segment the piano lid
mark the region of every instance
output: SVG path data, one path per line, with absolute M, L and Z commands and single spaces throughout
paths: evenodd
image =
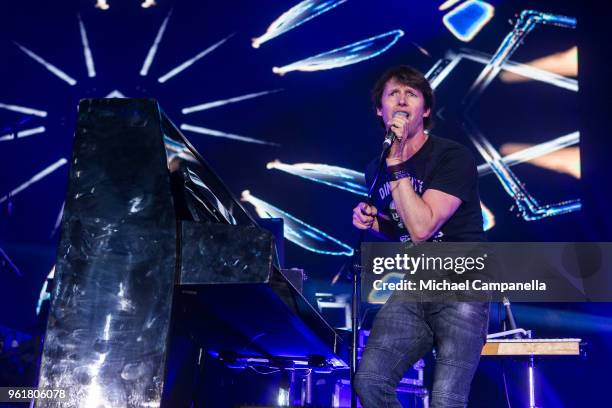
M 179 219 L 235 225 L 257 225 L 257 223 L 212 169 L 206 161 L 160 108 L 162 133 L 166 152 L 168 169 L 170 173 L 172 188 L 177 212 Z

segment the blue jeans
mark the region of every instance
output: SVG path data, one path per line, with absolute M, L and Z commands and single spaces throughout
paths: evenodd
M 436 363 L 430 408 L 466 407 L 471 383 L 480 358 L 482 348 L 486 339 L 488 324 L 489 302 L 424 302 L 406 301 L 397 296 L 391 296 L 376 317 L 368 342 L 356 374 L 354 386 L 363 408 L 378 408 L 401 407 L 396 394 L 396 389 L 405 372 L 425 354 L 435 346 L 436 354 Z

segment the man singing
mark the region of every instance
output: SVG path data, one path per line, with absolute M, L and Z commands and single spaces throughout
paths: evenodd
M 369 186 L 376 177 L 372 204 L 361 202 L 353 210 L 353 225 L 358 229 L 369 230 L 389 241 L 435 242 L 452 241 L 476 242 L 484 241 L 483 224 L 478 191 L 476 163 L 469 150 L 456 142 L 426 133 L 431 125 L 434 99 L 430 84 L 420 72 L 410 66 L 398 66 L 387 71 L 377 82 L 372 91 L 373 104 L 387 131 L 393 131 L 395 137 L 386 160 L 386 171 L 376 176 L 376 162 L 370 165 L 365 175 Z M 395 292 L 378 313 L 357 373 L 354 386 L 364 408 L 401 407 L 396 394 L 396 387 L 407 369 L 434 347 L 436 351 L 436 364 L 430 408 L 455 407 L 466 407 L 470 388 L 487 332 L 489 307 L 488 302 L 423 302 L 407 301 Z

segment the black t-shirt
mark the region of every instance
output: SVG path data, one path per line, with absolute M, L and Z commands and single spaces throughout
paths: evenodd
M 430 135 L 422 147 L 409 159 L 402 163 L 412 176 L 413 189 L 421 196 L 428 189 L 435 189 L 459 198 L 462 202 L 455 213 L 432 236 L 428 241 L 448 241 L 477 242 L 485 240 L 478 188 L 478 175 L 474 157 L 466 147 L 451 140 Z M 395 208 L 386 171 L 382 169 L 373 191 L 373 203 L 379 211 L 392 220 L 391 225 L 385 229 L 386 234 L 395 241 L 410 241 L 410 236 Z M 375 177 L 377 158 L 368 165 L 366 172 L 366 180 L 369 187 Z

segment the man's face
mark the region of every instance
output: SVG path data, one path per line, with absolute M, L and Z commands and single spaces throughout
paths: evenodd
M 410 135 L 415 135 L 418 131 L 423 129 L 423 118 L 430 116 L 430 109 L 426 108 L 424 98 L 421 92 L 416 89 L 398 82 L 394 77 L 386 82 L 381 99 L 381 107 L 377 109 L 377 115 L 381 117 L 385 125 L 385 128 L 388 129 L 395 112 L 404 112 L 408 115 L 407 119 Z

